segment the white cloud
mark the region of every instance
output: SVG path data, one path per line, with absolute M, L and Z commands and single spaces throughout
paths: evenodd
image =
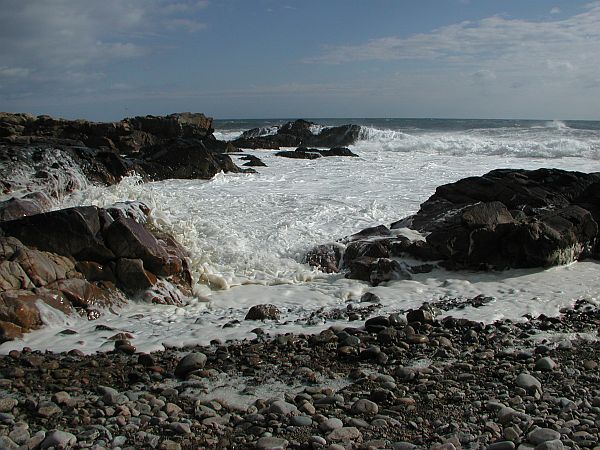
M 23 78 L 28 76 L 30 71 L 26 68 L 20 67 L 0 67 L 0 77 L 15 78 Z
M 141 57 L 155 50 L 146 38 L 152 36 L 154 46 L 161 36 L 156 30 L 165 34 L 190 33 L 202 30 L 206 26 L 198 18 L 200 11 L 208 5 L 208 1 L 188 0 L 173 1 L 155 0 L 112 0 L 92 1 L 70 0 L 39 1 L 34 0 L 0 0 L 0 45 L 1 77 L 17 76 L 38 82 L 53 78 L 59 82 L 64 74 L 64 82 L 86 82 L 103 67 L 116 62 Z M 88 74 L 84 76 L 72 77 L 69 73 Z
M 600 2 L 594 2 L 585 12 L 563 20 L 536 22 L 493 16 L 474 22 L 467 21 L 442 27 L 427 33 L 416 34 L 406 37 L 385 37 L 354 46 L 334 46 L 326 47 L 324 53 L 314 60 L 337 63 L 372 60 L 418 60 L 440 58 L 447 60 L 468 61 L 481 58 L 488 59 L 510 56 L 534 55 L 540 53 L 555 55 L 565 51 L 569 54 L 581 55 L 586 54 L 598 55 L 597 47 L 600 42 Z
M 554 14 L 560 14 L 561 10 L 559 7 L 554 7 L 550 10 L 550 14 L 556 15 Z

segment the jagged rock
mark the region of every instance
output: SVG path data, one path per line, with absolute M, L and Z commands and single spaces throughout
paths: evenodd
M 212 119 L 201 114 L 179 113 L 166 116 L 150 116 L 129 118 L 115 123 L 97 123 L 85 121 L 72 121 L 43 116 L 36 117 L 4 113 L 0 120 L 0 158 L 34 169 L 41 179 L 61 178 L 75 171 L 82 171 L 88 180 L 112 185 L 134 171 L 146 179 L 185 178 L 209 178 L 220 172 L 242 172 L 225 153 L 237 151 L 233 144 L 216 140 L 213 135 Z M 59 186 L 63 191 L 53 193 L 56 183 L 47 183 L 48 194 L 59 196 L 77 187 L 79 180 L 73 179 L 71 185 Z M 66 161 L 73 166 L 60 170 L 56 167 Z M 12 177 L 0 172 L 3 179 L 10 181 Z M 7 191 L 13 186 L 9 183 L 3 185 Z M 16 218 L 13 214 L 4 219 Z
M 315 267 L 324 272 L 329 273 L 335 273 L 339 272 L 338 262 L 340 258 L 340 254 L 339 247 L 332 245 L 320 245 L 313 248 L 306 256 L 306 261 L 310 266 Z
M 524 170 L 501 169 L 479 177 L 471 177 L 437 188 L 436 193 L 423 203 L 416 215 L 392 223 L 391 230 L 408 227 L 426 235 L 425 240 L 410 241 L 407 237 L 396 236 L 385 226 L 373 227 L 341 240 L 347 246 L 341 266 L 349 269 L 348 277 L 371 281 L 372 262 L 365 257 L 378 258 L 411 256 L 422 260 L 439 261 L 438 265 L 451 269 L 477 269 L 481 270 L 532 267 L 545 267 L 562 264 L 589 257 L 600 258 L 600 240 L 598 236 L 598 223 L 600 219 L 600 173 L 589 174 L 552 169 Z M 412 273 L 421 272 L 416 266 Z
M 189 139 L 175 139 L 150 148 L 144 151 L 145 159 L 140 163 L 144 170 L 152 179 L 165 179 L 170 178 L 193 179 L 199 178 L 208 179 L 220 172 L 251 172 L 253 169 L 241 169 L 235 165 L 228 155 L 209 151 L 201 140 Z
M 170 275 L 167 264 L 169 257 L 166 251 L 160 245 L 158 241 L 144 226 L 132 219 L 126 218 L 119 218 L 109 225 L 105 233 L 105 239 L 108 246 L 111 250 L 118 258 L 141 259 L 146 267 L 153 272 L 159 275 Z
M 143 262 L 141 259 L 132 259 L 122 258 L 117 261 L 116 268 L 116 274 L 120 284 L 126 292 L 134 294 L 133 293 L 147 289 L 156 284 L 157 280 L 156 276 L 150 272 L 144 269 Z
M 64 209 L 22 218 L 1 223 L 0 227 L 7 235 L 16 237 L 26 245 L 37 247 L 38 249 L 73 257 L 79 260 L 89 260 L 103 262 L 116 258 L 114 253 L 105 246 L 101 234 L 101 218 L 98 208 L 90 206 Z
M 253 148 L 278 149 L 281 147 L 297 147 L 302 146 L 325 147 L 330 148 L 341 147 L 353 144 L 359 137 L 361 128 L 357 125 L 345 125 L 336 127 L 324 128 L 318 133 L 313 133 L 313 128 L 317 124 L 303 120 L 295 120 L 297 121 L 287 123 L 279 127 L 275 133 L 270 129 L 253 129 L 246 132 L 233 142 L 237 147 L 246 148 Z M 352 156 L 340 151 L 335 151 L 326 156 Z M 298 157 L 304 157 L 300 155 L 293 156 L 284 154 L 279 156 Z
M 51 203 L 51 202 L 47 195 L 40 192 L 28 194 L 20 198 L 12 198 L 6 201 L 0 202 L 0 222 L 41 213 L 47 210 Z

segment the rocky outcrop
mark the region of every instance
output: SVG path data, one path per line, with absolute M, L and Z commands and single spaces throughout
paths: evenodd
M 186 253 L 172 237 L 152 230 L 144 224 L 146 207 L 136 203 L 112 208 L 79 207 L 33 215 L 0 222 L 0 341 L 16 337 L 22 333 L 42 326 L 39 302 L 67 313 L 77 312 L 90 318 L 98 317 L 102 308 L 124 300 L 124 293 L 144 297 L 154 302 L 173 303 L 180 301 L 176 296 L 159 294 L 159 282 L 169 282 L 178 287 L 182 295 L 188 295 L 191 288 L 191 280 Z
M 415 215 L 393 223 L 391 227 L 381 226 L 368 229 L 339 241 L 346 249 L 336 260 L 332 260 L 333 252 L 325 253 L 322 245 L 308 254 L 307 262 L 328 272 L 337 267 L 348 272 L 348 276 L 373 283 L 378 280 L 377 271 L 382 272 L 380 261 L 385 261 L 385 266 L 394 267 L 388 260 L 404 256 L 425 260 L 435 260 L 442 266 L 451 269 L 499 270 L 511 268 L 544 267 L 568 263 L 584 258 L 600 258 L 600 250 L 598 224 L 600 220 L 600 173 L 586 174 L 555 169 L 521 170 L 502 169 L 493 171 L 480 177 L 472 177 L 439 187 Z M 409 228 L 422 234 L 425 239 L 413 241 L 397 233 L 404 228 Z M 395 277 L 401 277 L 402 269 L 394 268 Z M 406 272 L 419 272 L 418 268 L 406 268 Z
M 29 179 L 31 185 L 40 186 L 50 197 L 59 197 L 81 187 L 87 182 L 95 182 L 109 185 L 134 172 L 149 180 L 157 180 L 171 178 L 197 178 L 208 179 L 220 172 L 249 172 L 253 169 L 242 169 L 235 165 L 227 154 L 238 150 L 232 144 L 214 139 L 212 119 L 201 114 L 181 113 L 164 116 L 149 116 L 129 118 L 114 123 L 98 123 L 81 120 L 75 121 L 23 114 L 0 113 L 0 177 L 4 180 L 3 191 L 32 190 L 23 179 Z
M 349 148 L 343 147 L 336 147 L 326 150 L 314 148 L 299 147 L 292 151 L 280 151 L 274 154 L 277 156 L 298 159 L 316 159 L 322 157 L 342 156 L 353 157 L 358 157 L 358 155 L 352 152 Z
M 346 125 L 335 127 L 323 128 L 318 133 L 313 132 L 317 124 L 303 120 L 295 120 L 297 121 L 287 123 L 275 129 L 264 129 L 256 128 L 245 132 L 237 139 L 231 142 L 237 147 L 255 149 L 259 148 L 268 149 L 278 149 L 282 147 L 297 147 L 301 146 L 310 147 L 323 147 L 328 148 L 341 147 L 353 144 L 358 140 L 360 133 L 360 126 L 356 125 Z

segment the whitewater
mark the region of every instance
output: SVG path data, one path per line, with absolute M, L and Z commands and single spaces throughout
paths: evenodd
M 194 295 L 184 307 L 152 305 L 133 298 L 127 305 L 107 311 L 96 322 L 65 316 L 54 310 L 45 309 L 46 328 L 28 333 L 23 340 L 7 342 L 0 346 L 2 354 L 25 345 L 35 349 L 65 351 L 77 348 L 87 353 L 112 349 L 113 343 L 107 339 L 117 332 L 127 332 L 138 351 L 153 351 L 165 348 L 256 337 L 252 330 L 258 327 L 269 333 L 314 333 L 333 325 L 343 327 L 348 322 L 323 319 L 317 312 L 360 307 L 359 298 L 366 292 L 373 292 L 382 299 L 377 315 L 403 311 L 445 298 L 466 299 L 481 295 L 494 299 L 480 308 L 468 307 L 450 311 L 450 315 L 488 322 L 504 318 L 524 321 L 526 315 L 554 315 L 581 297 L 595 304 L 600 297 L 599 263 L 588 260 L 545 270 L 514 270 L 488 273 L 435 271 L 414 276 L 413 280 L 392 281 L 373 288 L 361 281 L 345 279 L 343 274 L 324 274 L 304 264 L 304 256 L 314 245 L 331 242 L 370 226 L 394 222 L 416 212 L 437 186 L 500 168 L 531 168 L 550 167 L 587 172 L 600 171 L 600 122 L 521 121 L 464 121 L 365 119 L 352 121 L 363 126 L 360 140 L 350 148 L 359 158 L 322 158 L 310 160 L 280 158 L 271 150 L 243 151 L 259 157 L 268 167 L 258 167 L 257 174 L 220 174 L 210 180 L 169 180 L 144 184 L 134 175 L 111 187 L 88 186 L 64 199 L 58 207 L 82 205 L 106 206 L 121 201 L 142 201 L 150 207 L 154 225 L 175 235 L 190 252 L 194 282 Z M 243 130 L 258 126 L 271 134 L 278 121 L 216 121 L 216 138 L 227 140 L 237 138 Z M 282 320 L 263 323 L 243 320 L 251 305 L 273 303 L 282 311 Z M 323 126 L 335 126 L 350 120 L 315 120 Z M 236 154 L 231 156 L 239 166 L 244 162 Z

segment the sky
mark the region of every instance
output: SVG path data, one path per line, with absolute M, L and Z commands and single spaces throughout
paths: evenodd
M 600 119 L 600 1 L 551 0 L 96 0 L 0 0 L 0 110 L 104 121 L 149 114 L 159 115 L 184 111 L 202 112 L 215 118 L 384 117 Z

